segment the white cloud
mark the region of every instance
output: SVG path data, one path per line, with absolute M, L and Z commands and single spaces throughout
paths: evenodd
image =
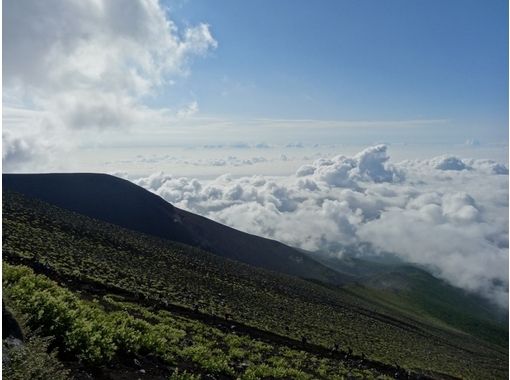
M 504 165 L 496 162 L 492 160 L 484 159 L 469 159 L 471 160 L 466 160 L 466 164 L 480 171 L 483 171 L 490 174 L 505 175 L 509 174 L 508 168 Z
M 217 46 L 208 25 L 202 23 L 179 31 L 158 0 L 135 0 L 127 2 L 122 0 L 78 0 L 62 1 L 10 0 L 4 2 L 3 47 L 4 51 L 3 72 L 4 106 L 19 109 L 31 109 L 41 111 L 44 119 L 38 122 L 31 120 L 32 134 L 38 133 L 43 139 L 58 138 L 65 134 L 76 134 L 75 130 L 135 127 L 168 124 L 173 118 L 191 115 L 199 109 L 195 101 L 183 110 L 155 109 L 145 106 L 145 100 L 156 93 L 161 86 L 171 84 L 174 77 L 189 74 L 189 63 L 193 57 L 203 55 Z M 4 119 L 4 127 L 14 133 L 17 127 Z
M 184 118 L 189 117 L 197 113 L 198 111 L 198 103 L 195 101 L 193 101 L 185 107 L 181 109 L 177 112 L 177 117 L 180 118 Z
M 8 132 L 2 132 L 2 157 L 4 169 L 9 170 L 15 170 L 20 165 L 33 160 L 43 154 L 43 151 L 32 138 L 26 137 L 17 137 Z
M 341 254 L 347 245 L 370 244 L 375 251 L 391 251 L 407 261 L 428 266 L 439 276 L 460 287 L 481 293 L 505 306 L 508 294 L 508 174 L 496 173 L 492 168 L 496 167 L 506 169 L 504 165 L 485 160 L 462 160 L 457 158 L 446 160 L 453 163 L 463 162 L 471 170 L 444 170 L 436 164 L 445 161 L 442 157 L 420 161 L 408 161 L 396 164 L 390 164 L 386 146 L 377 145 L 350 157 L 337 156 L 330 159 L 322 158 L 298 169 L 295 175 L 284 177 L 263 177 L 259 176 L 235 178 L 225 175 L 211 181 L 172 177 L 161 173 L 135 181 L 176 205 L 245 231 L 279 240 L 291 245 L 312 251 L 321 250 Z
M 316 169 L 314 165 L 308 165 L 308 164 L 300 167 L 296 172 L 296 176 L 299 177 L 308 176 L 314 174 Z
M 251 166 L 270 161 L 272 162 L 279 161 L 282 159 L 266 158 L 262 156 L 255 156 L 243 158 L 237 156 L 231 155 L 214 158 L 213 157 L 207 158 L 186 158 L 168 155 L 167 153 L 162 155 L 151 155 L 147 156 L 139 155 L 133 159 L 127 159 L 115 161 L 108 161 L 104 163 L 108 165 L 122 163 L 122 164 L 129 163 L 143 163 L 160 164 L 169 163 L 181 166 L 210 167 L 234 167 Z
M 357 188 L 358 181 L 389 182 L 400 182 L 403 178 L 403 173 L 392 166 L 387 164 L 389 158 L 386 153 L 387 149 L 386 145 L 377 145 L 364 150 L 353 157 L 338 156 L 331 159 L 320 159 L 314 162 L 314 165 L 310 167 L 301 167 L 296 174 L 298 176 L 303 176 L 305 172 L 313 172 L 313 176 L 315 180 L 321 181 L 333 187 L 342 187 Z
M 463 161 L 456 157 L 452 156 L 442 156 L 434 159 L 430 161 L 431 165 L 437 169 L 442 170 L 465 170 L 470 169 Z

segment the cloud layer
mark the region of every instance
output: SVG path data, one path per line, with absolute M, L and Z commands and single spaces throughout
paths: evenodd
M 285 242 L 290 245 L 313 251 L 325 251 L 341 255 L 347 246 L 369 243 L 375 252 L 384 251 L 395 253 L 406 261 L 426 266 L 439 276 L 460 287 L 483 294 L 501 305 L 507 306 L 508 284 L 508 170 L 504 165 L 488 160 L 467 160 L 446 156 L 420 161 L 407 161 L 396 164 L 390 163 L 386 146 L 378 145 L 366 149 L 352 157 L 338 156 L 328 159 L 321 158 L 298 169 L 294 175 L 283 177 L 252 176 L 239 178 L 223 175 L 212 181 L 173 177 L 160 172 L 137 180 L 136 183 L 158 194 L 175 205 L 245 231 Z
M 203 55 L 217 46 L 207 24 L 201 24 L 178 30 L 160 3 L 155 0 L 121 1 L 73 0 L 67 1 L 51 0 L 43 2 L 32 0 L 11 0 L 4 2 L 3 47 L 4 110 L 9 114 L 20 109 L 39 110 L 40 120 L 26 119 L 24 125 L 8 123 L 10 137 L 4 143 L 9 151 L 33 149 L 22 157 L 27 158 L 40 148 L 27 143 L 27 130 L 36 131 L 42 141 L 64 136 L 68 139 L 84 130 L 100 131 L 105 129 L 169 123 L 172 118 L 188 117 L 198 110 L 197 102 L 193 102 L 182 109 L 151 108 L 145 105 L 148 98 L 154 95 L 161 86 L 171 85 L 173 78 L 189 74 L 189 62 L 195 57 Z M 7 165 L 20 156 L 11 153 L 3 156 Z M 57 149 L 60 144 L 54 143 L 52 148 Z M 26 143 L 15 145 L 24 139 Z

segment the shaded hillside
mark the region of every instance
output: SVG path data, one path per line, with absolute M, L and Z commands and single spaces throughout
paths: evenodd
M 364 254 L 362 258 L 358 257 L 360 253 L 355 251 L 356 247 L 341 247 L 342 251 L 349 250 L 341 256 L 337 256 L 329 253 L 321 252 L 314 252 L 314 257 L 317 261 L 343 275 L 352 277 L 353 281 L 374 276 L 390 272 L 404 263 L 392 257 L 370 255 L 370 253 Z M 363 247 L 359 247 L 360 250 L 365 248 Z
M 351 291 L 315 283 L 254 267 L 205 252 L 199 249 L 125 229 L 12 193 L 5 193 L 3 207 L 3 244 L 4 260 L 15 265 L 23 264 L 58 281 L 59 287 L 69 289 L 79 298 L 88 302 L 93 299 L 99 310 L 91 311 L 85 307 L 84 316 L 93 315 L 106 326 L 117 323 L 119 316 L 107 314 L 117 307 L 152 325 L 162 323 L 155 331 L 170 335 L 172 352 L 161 351 L 160 355 L 181 368 L 189 368 L 200 374 L 218 371 L 229 378 L 243 374 L 252 366 L 277 378 L 291 369 L 285 364 L 299 343 L 312 357 L 298 359 L 294 367 L 308 375 L 302 378 L 332 378 L 329 374 L 362 367 L 376 374 L 388 366 L 398 370 L 397 364 L 407 372 L 441 378 L 452 376 L 475 379 L 486 378 L 506 378 L 508 374 L 507 349 L 425 320 L 418 320 L 408 313 L 355 294 Z M 40 287 L 42 296 L 51 296 L 44 281 L 39 279 L 34 286 L 24 281 L 13 280 L 8 289 L 13 302 L 30 315 L 38 307 L 30 302 L 40 302 L 29 294 Z M 240 351 L 231 351 L 229 344 L 215 333 L 206 333 L 212 328 L 220 329 L 218 325 L 244 331 L 251 340 L 244 343 Z M 72 297 L 55 290 L 55 297 L 70 306 L 59 306 L 51 300 L 38 305 L 49 305 L 49 310 L 81 309 L 81 304 L 75 305 Z M 248 358 L 260 338 L 271 346 L 265 352 L 273 355 Z M 320 365 L 318 361 L 330 358 L 325 354 L 336 344 L 343 353 L 331 362 Z M 190 327 L 174 320 L 181 318 L 192 319 Z M 24 269 L 12 269 L 16 280 L 23 273 Z M 319 367 L 326 371 L 326 375 L 317 375 Z M 50 328 L 55 318 L 47 318 Z M 99 329 L 107 338 L 110 332 Z M 133 321 L 134 326 L 140 326 L 140 321 Z M 110 347 L 106 338 L 105 351 Z M 112 334 L 114 339 L 126 339 Z
M 400 265 L 385 273 L 380 274 L 365 279 L 361 286 L 349 286 L 355 293 L 410 313 L 463 331 L 495 343 L 504 347 L 508 347 L 508 312 L 477 295 L 452 286 L 421 269 L 410 266 Z
M 276 241 L 259 237 L 239 231 L 208 219 L 176 208 L 158 196 L 126 180 L 103 174 L 85 174 L 3 174 L 3 188 L 30 196 L 69 210 L 133 230 L 170 240 L 180 242 L 204 249 L 215 254 L 256 266 L 306 278 L 310 278 L 337 284 L 345 283 L 345 279 L 341 275 L 317 262 L 299 251 Z
M 352 282 L 343 287 L 361 297 L 365 298 L 375 303 L 394 308 L 409 314 L 416 318 L 465 332 L 500 345 L 504 347 L 508 347 L 508 310 L 503 309 L 478 295 L 453 286 L 418 267 L 406 264 L 392 255 L 371 255 L 367 252 L 363 258 L 354 257 L 353 247 L 349 247 L 350 252 L 340 257 L 323 253 L 318 253 L 314 256 L 320 262 L 346 276 L 351 276 Z

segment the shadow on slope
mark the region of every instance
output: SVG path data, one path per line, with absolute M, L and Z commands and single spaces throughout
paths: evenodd
M 344 284 L 347 278 L 321 264 L 299 251 L 276 241 L 245 233 L 175 207 L 158 196 L 126 180 L 104 174 L 74 173 L 62 174 L 3 174 L 3 189 L 17 192 L 93 218 L 98 219 L 136 231 L 201 248 L 217 255 L 240 261 L 255 266 L 301 277 L 314 279 L 335 284 Z

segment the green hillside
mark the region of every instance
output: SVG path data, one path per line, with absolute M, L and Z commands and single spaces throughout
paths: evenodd
M 398 266 L 391 271 L 368 278 L 361 284 L 349 286 L 353 293 L 408 313 L 431 322 L 460 330 L 504 347 L 508 347 L 508 318 L 506 312 L 479 296 L 468 293 L 434 277 L 425 271 L 412 266 Z
M 117 376 L 127 369 L 118 366 L 122 356 L 138 360 L 138 366 L 152 369 L 151 376 L 158 375 L 169 378 L 196 378 L 213 374 L 225 378 L 257 379 L 262 378 L 291 378 L 300 379 L 323 378 L 339 379 L 349 376 L 359 378 L 388 378 L 389 369 L 382 366 L 373 366 L 355 358 L 339 360 L 328 353 L 314 354 L 312 349 L 289 344 L 280 344 L 250 337 L 232 321 L 228 325 L 205 323 L 198 318 L 188 318 L 166 310 L 142 305 L 138 302 L 126 301 L 124 297 L 110 294 L 99 297 L 87 293 L 88 297 L 78 296 L 42 275 L 36 275 L 28 267 L 4 264 L 3 273 L 4 290 L 12 307 L 28 316 L 29 324 L 44 334 L 57 337 L 64 357 L 77 359 L 86 366 L 73 369 L 75 377 L 86 377 L 88 371 L 99 377 Z M 144 353 L 149 353 L 160 362 L 157 370 Z M 113 369 L 107 364 L 115 362 L 118 367 Z M 138 376 L 143 376 L 138 369 Z
M 394 307 L 388 299 L 374 304 L 372 295 L 361 288 L 342 288 L 309 281 L 254 267 L 214 255 L 192 247 L 156 238 L 93 219 L 12 193 L 3 193 L 3 260 L 12 265 L 4 265 L 4 292 L 10 305 L 20 313 L 27 315 L 29 327 L 55 337 L 64 363 L 75 371 L 106 371 L 114 365 L 123 368 L 119 358 L 136 357 L 144 363 L 158 361 L 169 371 L 186 371 L 203 377 L 210 372 L 220 378 L 325 378 L 394 376 L 398 372 L 399 376 L 446 378 L 450 376 L 475 379 L 508 377 L 508 347 L 489 342 L 425 318 L 419 319 L 403 307 Z M 170 374 L 164 373 L 151 378 L 164 378 Z M 330 350 L 337 343 L 340 353 Z M 81 357 L 81 367 L 74 364 Z M 32 271 L 45 276 L 34 276 Z
M 378 304 L 398 310 L 412 316 L 413 318 L 464 332 L 504 347 L 508 347 L 508 312 L 484 298 L 478 295 L 453 286 L 420 268 L 406 264 L 389 256 L 368 256 L 362 259 L 349 255 L 339 258 L 318 253 L 315 257 L 321 262 L 344 275 L 350 274 L 352 278 L 349 285 L 344 287 L 358 296 Z

